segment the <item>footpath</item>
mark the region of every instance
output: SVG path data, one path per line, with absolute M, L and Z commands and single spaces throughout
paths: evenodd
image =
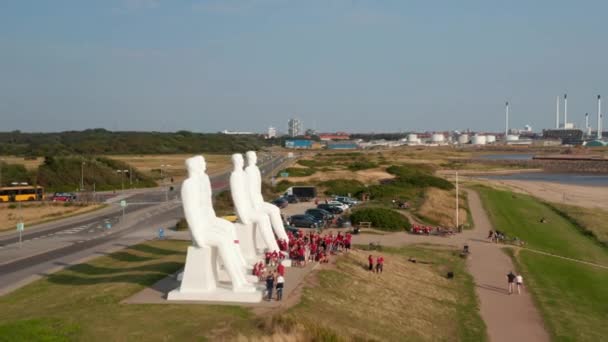
M 374 235 L 362 234 L 353 236 L 353 242 L 357 244 L 379 243 L 388 246 L 398 246 L 411 243 L 429 243 L 454 246 L 461 249 L 465 243 L 469 245 L 471 252 L 467 264 L 470 273 L 474 279 L 476 287 L 476 293 L 480 301 L 480 314 L 486 325 L 489 338 L 492 342 L 532 341 L 539 342 L 550 341 L 550 337 L 544 327 L 542 319 L 526 287 L 526 279 L 524 279 L 524 287 L 521 295 L 514 294 L 508 295 L 506 274 L 510 271 L 515 271 L 512 261 L 501 249 L 503 245 L 488 242 L 487 237 L 489 230 L 494 230 L 477 193 L 471 190 L 467 190 L 470 209 L 475 227 L 460 234 L 450 237 L 444 237 L 417 235 L 406 233 L 396 233 L 380 235 Z

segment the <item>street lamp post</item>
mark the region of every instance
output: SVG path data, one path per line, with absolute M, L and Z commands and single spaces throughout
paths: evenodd
M 81 176 L 80 191 L 82 192 L 84 189 L 84 167 L 85 163 L 86 162 L 82 161 L 81 166 Z
M 459 224 L 459 186 L 458 171 L 456 171 L 456 212 L 456 230 L 458 230 Z
M 121 188 L 124 193 L 124 174 L 130 171 L 128 170 L 117 170 L 115 171 L 121 175 Z

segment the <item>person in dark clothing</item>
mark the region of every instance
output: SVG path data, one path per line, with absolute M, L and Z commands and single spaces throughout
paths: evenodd
M 508 291 L 509 295 L 513 293 L 514 281 L 515 283 L 516 276 L 511 270 L 507 275 L 508 287 Z
M 268 301 L 271 301 L 272 297 L 272 293 L 274 286 L 274 282 L 275 278 L 273 274 L 269 272 L 266 278 L 266 282 L 267 298 Z
M 368 260 L 369 265 L 368 268 L 369 271 L 374 271 L 374 266 L 373 259 L 372 255 L 369 255 Z

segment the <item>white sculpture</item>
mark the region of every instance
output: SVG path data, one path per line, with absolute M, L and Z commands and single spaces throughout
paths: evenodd
M 269 217 L 262 212 L 256 212 L 252 204 L 250 199 L 245 171 L 243 170 L 244 162 L 243 158 L 241 154 L 233 154 L 232 159 L 234 168 L 231 174 L 230 179 L 231 194 L 236 210 L 238 216 L 241 222 L 249 227 L 255 226 L 256 230 L 254 236 L 247 238 L 253 238 L 254 244 L 256 240 L 255 236 L 257 234 L 261 235 L 263 241 L 268 250 L 273 251 L 280 251 L 274 235 Z M 255 246 L 259 248 L 261 246 Z
M 257 165 L 257 154 L 253 151 L 249 151 L 246 153 L 247 163 L 245 170 L 247 177 L 249 194 L 254 210 L 258 212 L 262 212 L 269 216 L 274 231 L 278 238 L 282 240 L 289 241 L 289 239 L 285 229 L 281 215 L 280 209 L 276 206 L 270 203 L 265 202 L 262 193 L 262 179 L 260 171 Z
M 200 300 L 242 302 L 259 302 L 261 298 L 261 292 L 257 291 L 256 287 L 247 281 L 234 239 L 234 228 L 231 229 L 216 216 L 211 204 L 211 189 L 208 177 L 205 172 L 205 163 L 202 156 L 196 156 L 185 161 L 188 172 L 188 178 L 183 182 L 181 192 L 184 211 L 193 240 L 193 245 L 188 248 L 185 268 L 179 289 L 171 291 L 168 295 L 168 300 Z M 217 263 L 218 254 L 221 259 L 232 284 L 230 289 L 225 288 L 218 284 Z

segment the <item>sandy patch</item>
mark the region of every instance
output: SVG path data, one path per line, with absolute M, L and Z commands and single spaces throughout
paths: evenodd
M 22 203 L 20 210 L 18 207 L 13 208 L 9 208 L 10 204 L 0 204 L 0 231 L 5 231 L 14 229 L 22 216 L 26 226 L 58 219 L 98 209 L 103 207 L 103 205 L 67 206 L 62 203 L 40 203 Z

